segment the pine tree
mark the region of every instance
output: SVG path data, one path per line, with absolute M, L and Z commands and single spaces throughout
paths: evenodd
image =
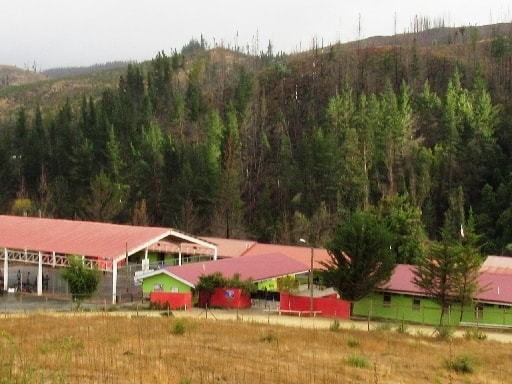
M 368 211 L 365 212 L 358 210 L 346 218 L 337 229 L 332 239 L 326 246 L 332 260 L 321 264 L 326 268 L 322 275 L 326 285 L 334 288 L 340 297 L 353 303 L 368 295 L 380 284 L 384 283 L 390 278 L 395 266 L 395 260 L 390 248 L 392 237 L 384 222 L 373 213 Z
M 427 295 L 431 297 L 441 308 L 441 312 L 439 324 L 444 326 L 444 318 L 445 312 L 450 310 L 450 304 L 457 300 L 457 294 L 456 273 L 456 268 L 459 255 L 459 250 L 454 245 L 445 228 L 441 229 L 441 241 L 433 241 L 429 246 L 423 257 L 417 261 L 416 267 L 414 271 L 413 283 Z
M 465 306 L 472 303 L 476 295 L 486 290 L 488 288 L 479 286 L 480 268 L 484 260 L 479 243 L 482 236 L 475 233 L 475 227 L 473 213 L 471 209 L 466 224 L 461 224 L 460 241 L 458 245 L 457 274 L 454 276 L 458 300 L 461 306 L 460 321 L 462 321 Z

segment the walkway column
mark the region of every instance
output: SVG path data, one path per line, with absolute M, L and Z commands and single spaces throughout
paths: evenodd
M 182 249 L 181 244 L 182 243 L 178 244 L 178 251 L 179 249 L 178 256 L 178 265 L 181 266 L 182 264 Z
M 37 294 L 38 296 L 42 296 L 42 281 L 43 277 L 42 266 L 42 253 L 43 252 L 39 251 L 38 256 L 38 265 L 37 284 Z
M 145 248 L 144 259 L 142 261 L 142 271 L 146 272 L 147 271 L 149 270 L 149 264 L 148 253 L 148 249 L 147 247 Z
M 4 292 L 6 292 L 8 291 L 8 251 L 6 247 L 4 250 L 4 288 L 3 286 Z
M 112 284 L 113 282 L 112 293 L 112 304 L 114 305 L 116 304 L 117 286 L 117 274 L 118 270 L 117 261 L 118 260 L 114 259 L 112 265 L 112 269 L 113 275 L 112 280 L 113 278 Z

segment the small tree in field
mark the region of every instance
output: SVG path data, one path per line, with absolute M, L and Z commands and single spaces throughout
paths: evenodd
M 84 266 L 81 258 L 72 255 L 68 260 L 68 266 L 62 271 L 61 276 L 68 284 L 73 299 L 77 301 L 77 308 L 79 308 L 83 299 L 91 297 L 97 290 L 101 279 L 101 275 L 98 269 L 89 269 Z

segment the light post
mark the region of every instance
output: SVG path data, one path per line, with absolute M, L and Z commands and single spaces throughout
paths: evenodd
M 310 317 L 313 317 L 313 298 L 314 296 L 313 291 L 314 293 L 313 286 L 313 271 L 314 253 L 314 249 L 312 245 L 310 245 L 311 253 L 310 259 L 310 263 L 309 280 L 308 278 L 310 293 Z M 305 240 L 306 239 L 301 238 L 300 242 L 307 244 L 309 243 Z

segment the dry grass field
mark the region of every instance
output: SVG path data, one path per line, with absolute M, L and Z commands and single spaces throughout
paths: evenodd
M 512 350 L 509 343 L 474 337 L 454 337 L 449 342 L 418 331 L 398 332 L 396 328 L 364 330 L 331 327 L 316 328 L 279 325 L 247 320 L 226 320 L 193 316 L 183 317 L 84 313 L 80 314 L 59 314 L 42 313 L 0 317 L 0 383 L 248 383 L 500 383 L 508 383 L 512 374 Z M 447 368 L 451 363 L 456 368 L 466 373 Z

